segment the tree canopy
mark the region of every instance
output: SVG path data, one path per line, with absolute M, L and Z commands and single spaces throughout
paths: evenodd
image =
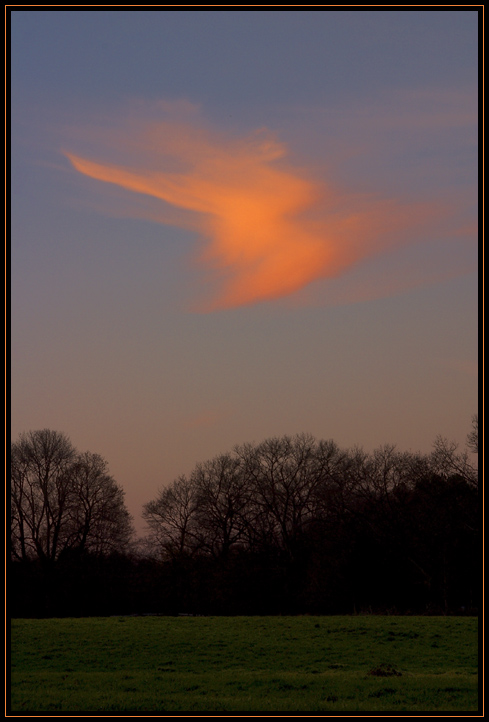
M 105 553 L 115 550 L 125 551 L 133 533 L 130 515 L 125 507 L 123 490 L 108 473 L 107 463 L 101 456 L 88 452 L 81 453 L 76 450 L 67 436 L 59 432 L 45 429 L 23 433 L 11 448 L 11 556 L 22 561 L 37 559 L 46 564 L 54 563 L 67 551 Z
M 142 507 L 147 527 L 147 536 L 134 545 L 131 519 L 124 503 L 124 492 L 109 473 L 107 462 L 97 454 L 77 451 L 66 435 L 46 429 L 24 433 L 11 446 L 11 537 L 12 605 L 17 615 L 38 615 L 156 613 L 241 614 L 350 613 L 358 611 L 451 613 L 477 609 L 481 596 L 481 549 L 479 529 L 478 473 L 470 452 L 439 436 L 428 454 L 404 452 L 389 444 L 368 452 L 359 447 L 341 448 L 332 440 L 318 440 L 308 434 L 268 438 L 258 443 L 243 444 L 196 465 L 190 474 L 178 477 Z

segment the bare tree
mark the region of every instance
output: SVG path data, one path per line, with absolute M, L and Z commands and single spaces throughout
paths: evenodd
M 64 434 L 45 429 L 21 434 L 18 442 L 12 444 L 11 459 L 12 554 L 24 560 L 36 556 L 45 562 L 55 561 L 67 540 L 67 525 L 69 525 L 69 509 L 72 504 L 73 491 L 71 481 L 71 470 L 76 456 L 76 452 L 70 441 Z
M 73 490 L 76 502 L 73 506 L 71 523 L 72 529 L 72 545 L 81 550 L 86 550 L 101 554 L 107 554 L 113 551 L 121 551 L 127 549 L 133 533 L 131 518 L 124 504 L 124 492 L 109 474 L 107 461 L 97 454 L 87 452 L 78 455 L 72 470 Z
M 469 459 L 469 455 L 467 451 L 458 451 L 458 444 L 438 435 L 433 445 L 433 450 L 431 454 L 431 460 L 432 468 L 434 472 L 443 476 L 448 477 L 457 475 L 463 479 L 469 485 L 475 487 L 478 485 L 478 474 L 476 469 Z
M 18 440 L 11 446 L 11 552 L 14 559 L 24 560 L 37 558 L 46 564 L 52 564 L 65 551 L 71 549 L 105 552 L 111 549 L 124 549 L 128 544 L 132 531 L 130 517 L 124 505 L 123 491 L 107 473 L 107 464 L 100 456 L 92 454 L 78 454 L 68 437 L 61 433 L 45 429 L 21 434 Z
M 149 541 L 156 546 L 164 558 L 174 559 L 195 552 L 197 544 L 197 511 L 198 495 L 194 482 L 185 476 L 180 476 L 171 486 L 160 491 L 158 498 L 144 505 L 142 515 L 149 528 Z
M 470 449 L 473 453 L 478 454 L 478 415 L 474 414 L 472 417 L 472 427 L 471 431 L 467 434 L 467 443 Z
M 219 456 L 208 462 L 198 464 L 192 475 L 192 481 L 195 487 L 197 495 L 197 519 L 201 536 L 201 546 L 216 558 L 226 558 L 231 548 L 242 542 L 245 536 L 245 518 L 250 496 L 242 470 L 239 458 L 228 454 Z
M 248 446 L 237 448 L 236 452 L 240 455 L 252 495 L 252 513 L 248 516 L 250 533 L 255 536 L 254 545 L 271 545 L 282 550 L 291 561 L 295 558 L 297 546 L 307 522 L 314 517 L 316 505 L 315 491 L 323 481 L 324 471 L 317 453 L 317 443 L 313 437 L 303 433 L 292 438 L 287 437 L 267 439 L 256 447 Z

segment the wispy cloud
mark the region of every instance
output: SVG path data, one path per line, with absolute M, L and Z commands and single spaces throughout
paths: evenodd
M 241 139 L 208 129 L 191 106 L 178 108 L 179 119 L 175 119 L 175 107 L 168 103 L 158 107 L 163 118 L 147 120 L 143 106 L 139 107 L 140 119 L 115 133 L 95 157 L 64 150 L 75 169 L 86 176 L 161 200 L 165 209 L 174 208 L 174 213 L 163 211 L 158 220 L 194 230 L 205 240 L 204 248 L 196 257 L 197 262 L 210 271 L 215 290 L 212 298 L 198 304 L 198 309 L 205 311 L 241 306 L 291 295 L 319 279 L 336 278 L 362 260 L 407 242 L 414 230 L 442 217 L 447 210 L 438 202 L 410 203 L 349 192 L 317 177 L 303 165 L 290 161 L 290 150 L 265 128 Z

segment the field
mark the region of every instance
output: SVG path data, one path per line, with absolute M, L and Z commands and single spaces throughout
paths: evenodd
M 84 712 L 226 712 L 379 712 L 477 711 L 478 701 L 477 618 L 467 617 L 336 616 L 332 617 L 124 617 L 29 620 L 17 619 L 11 622 L 11 711 L 20 713 L 49 711 Z

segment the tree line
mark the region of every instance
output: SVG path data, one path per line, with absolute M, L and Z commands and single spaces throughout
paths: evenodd
M 232 451 L 197 465 L 189 476 L 181 476 L 142 507 L 148 535 L 136 541 L 122 491 L 109 474 L 106 463 L 99 455 L 78 453 L 64 435 L 46 430 L 24 434 L 12 445 L 11 518 L 12 595 L 20 615 L 153 613 L 236 614 L 345 613 L 372 611 L 453 613 L 473 611 L 478 606 L 481 590 L 478 491 L 478 474 L 467 452 L 438 437 L 430 454 L 414 454 L 387 445 L 368 453 L 360 448 L 342 449 L 333 441 L 318 440 L 307 434 L 268 439 L 260 443 L 236 446 Z M 477 452 L 477 421 L 474 417 L 468 448 Z M 38 589 L 34 598 L 27 590 Z

